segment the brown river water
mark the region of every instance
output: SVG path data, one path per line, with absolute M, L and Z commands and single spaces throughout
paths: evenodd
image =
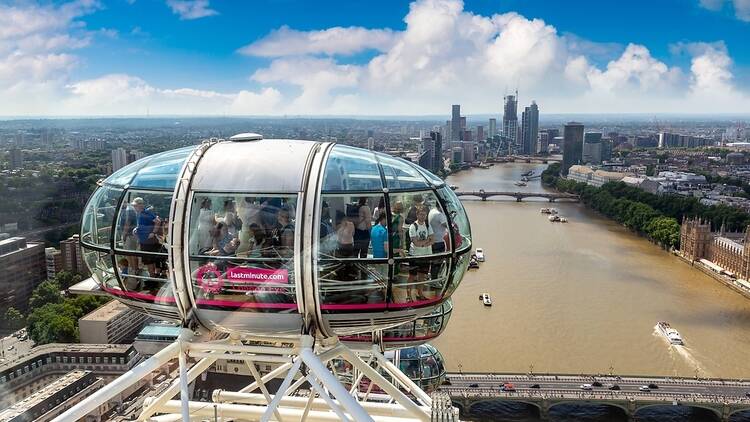
M 454 312 L 446 332 L 434 342 L 446 359 L 450 371 L 541 373 L 613 373 L 618 374 L 750 378 L 750 300 L 732 291 L 646 240 L 579 204 L 533 200 L 518 203 L 512 198 L 496 198 L 486 201 L 463 198 L 471 222 L 474 246 L 484 248 L 486 259 L 479 270 L 469 270 L 454 297 Z M 459 186 L 458 190 L 517 191 L 545 191 L 537 178 L 524 187 L 513 185 L 526 170 L 538 174 L 547 166 L 539 164 L 498 164 L 490 169 L 475 169 L 450 176 L 448 182 Z M 655 332 L 655 323 L 666 320 L 682 334 L 686 346 L 672 346 Z M 555 207 L 570 221 L 566 224 L 548 222 L 540 207 Z M 491 295 L 493 307 L 484 307 L 477 297 L 485 291 Z

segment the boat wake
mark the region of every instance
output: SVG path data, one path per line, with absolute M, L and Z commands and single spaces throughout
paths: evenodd
M 658 326 L 654 326 L 653 335 L 662 339 L 669 347 L 669 354 L 672 359 L 675 360 L 679 358 L 690 367 L 698 370 L 701 377 L 711 377 L 709 375 L 701 363 L 694 355 L 689 347 L 685 345 L 672 344 L 659 330 Z

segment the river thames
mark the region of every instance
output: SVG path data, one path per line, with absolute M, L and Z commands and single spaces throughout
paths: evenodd
M 528 200 L 519 204 L 512 198 L 495 198 L 485 201 L 463 198 L 471 221 L 474 246 L 485 249 L 486 260 L 478 270 L 469 270 L 454 297 L 454 311 L 446 332 L 434 342 L 445 357 L 449 371 L 565 373 L 613 373 L 618 374 L 750 378 L 750 301 L 689 266 L 655 245 L 579 204 Z M 475 169 L 452 175 L 447 182 L 459 186 L 459 190 L 545 191 L 537 178 L 524 187 L 513 185 L 526 170 L 539 174 L 546 164 L 496 164 L 488 170 Z M 664 319 L 681 332 L 686 346 L 672 346 L 654 331 L 655 324 Z M 539 208 L 555 206 L 570 223 L 550 223 Z M 494 306 L 485 308 L 477 297 L 485 291 L 491 295 Z

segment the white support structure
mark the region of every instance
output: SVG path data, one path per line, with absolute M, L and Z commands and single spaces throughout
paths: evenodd
M 247 345 L 236 339 L 218 342 L 200 342 L 192 339 L 192 333 L 185 329 L 177 341 L 97 392 L 59 417 L 55 421 L 78 420 L 115 395 L 137 382 L 169 361 L 177 359 L 179 363 L 178 378 L 157 395 L 145 399 L 138 421 L 214 420 L 265 421 L 289 422 L 294 421 L 309 421 L 316 422 L 345 421 L 364 422 L 429 421 L 431 413 L 429 396 L 403 374 L 378 351 L 374 349 L 365 359 L 338 341 L 328 344 L 316 344 L 311 336 L 302 336 L 298 344 L 290 348 Z M 189 384 L 219 360 L 243 360 L 250 370 L 252 383 L 237 391 L 215 390 L 212 395 L 213 403 L 191 401 L 189 395 Z M 349 390 L 328 366 L 335 359 L 343 359 L 351 365 L 354 374 L 349 382 L 356 382 Z M 358 386 L 364 376 L 370 380 L 369 390 L 375 384 L 392 398 L 387 402 L 367 401 L 368 393 L 363 396 Z M 255 365 L 260 362 L 271 362 L 279 366 L 262 376 Z M 283 381 L 273 394 L 269 388 L 268 382 L 283 377 Z M 381 371 L 389 375 L 394 381 L 390 382 L 382 375 Z M 180 400 L 174 399 L 178 392 Z

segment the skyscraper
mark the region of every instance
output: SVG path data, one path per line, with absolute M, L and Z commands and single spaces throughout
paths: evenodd
M 127 151 L 123 148 L 117 148 L 111 151 L 112 159 L 112 168 L 113 172 L 118 170 L 127 165 Z
M 576 122 L 569 122 L 564 127 L 563 154 L 563 158 L 561 170 L 562 175 L 567 176 L 569 170 L 571 166 L 578 164 L 582 161 L 582 152 L 583 146 L 584 128 L 583 124 Z
M 602 133 L 596 132 L 588 132 L 584 134 L 583 155 L 583 163 L 600 164 L 602 160 Z
M 444 168 L 443 157 L 443 148 L 442 137 L 440 133 L 435 131 L 431 131 L 430 136 L 434 143 L 434 152 L 433 167 L 430 171 L 436 172 Z
M 142 152 L 136 150 L 132 150 L 128 152 L 123 148 L 117 148 L 111 151 L 112 161 L 112 168 L 113 172 L 118 170 L 123 167 L 146 156 L 146 154 Z
M 478 126 L 477 127 L 477 132 L 476 141 L 485 141 L 484 126 L 480 125 Z
M 490 118 L 489 121 L 489 137 L 491 138 L 497 135 L 497 120 L 494 118 Z
M 460 121 L 461 117 L 460 116 L 460 105 L 452 105 L 451 133 L 450 142 L 456 142 L 460 141 L 460 134 L 461 130 Z
M 516 95 L 509 95 L 504 97 L 503 130 L 503 136 L 512 141 L 513 144 L 517 143 L 517 133 L 518 123 Z
M 11 169 L 19 169 L 23 167 L 23 153 L 21 149 L 17 148 L 13 148 L 9 150 L 9 162 Z
M 28 301 L 34 288 L 47 278 L 44 243 L 28 242 L 22 237 L 13 237 L 0 241 L 0 266 L 3 270 L 0 274 L 0 313 L 4 314 L 12 306 L 23 313 L 27 311 Z
M 536 145 L 538 137 L 539 117 L 539 112 L 537 104 L 533 100 L 531 105 L 525 108 L 524 112 L 522 114 L 522 128 L 521 132 L 522 150 L 523 154 L 530 155 L 536 153 Z

